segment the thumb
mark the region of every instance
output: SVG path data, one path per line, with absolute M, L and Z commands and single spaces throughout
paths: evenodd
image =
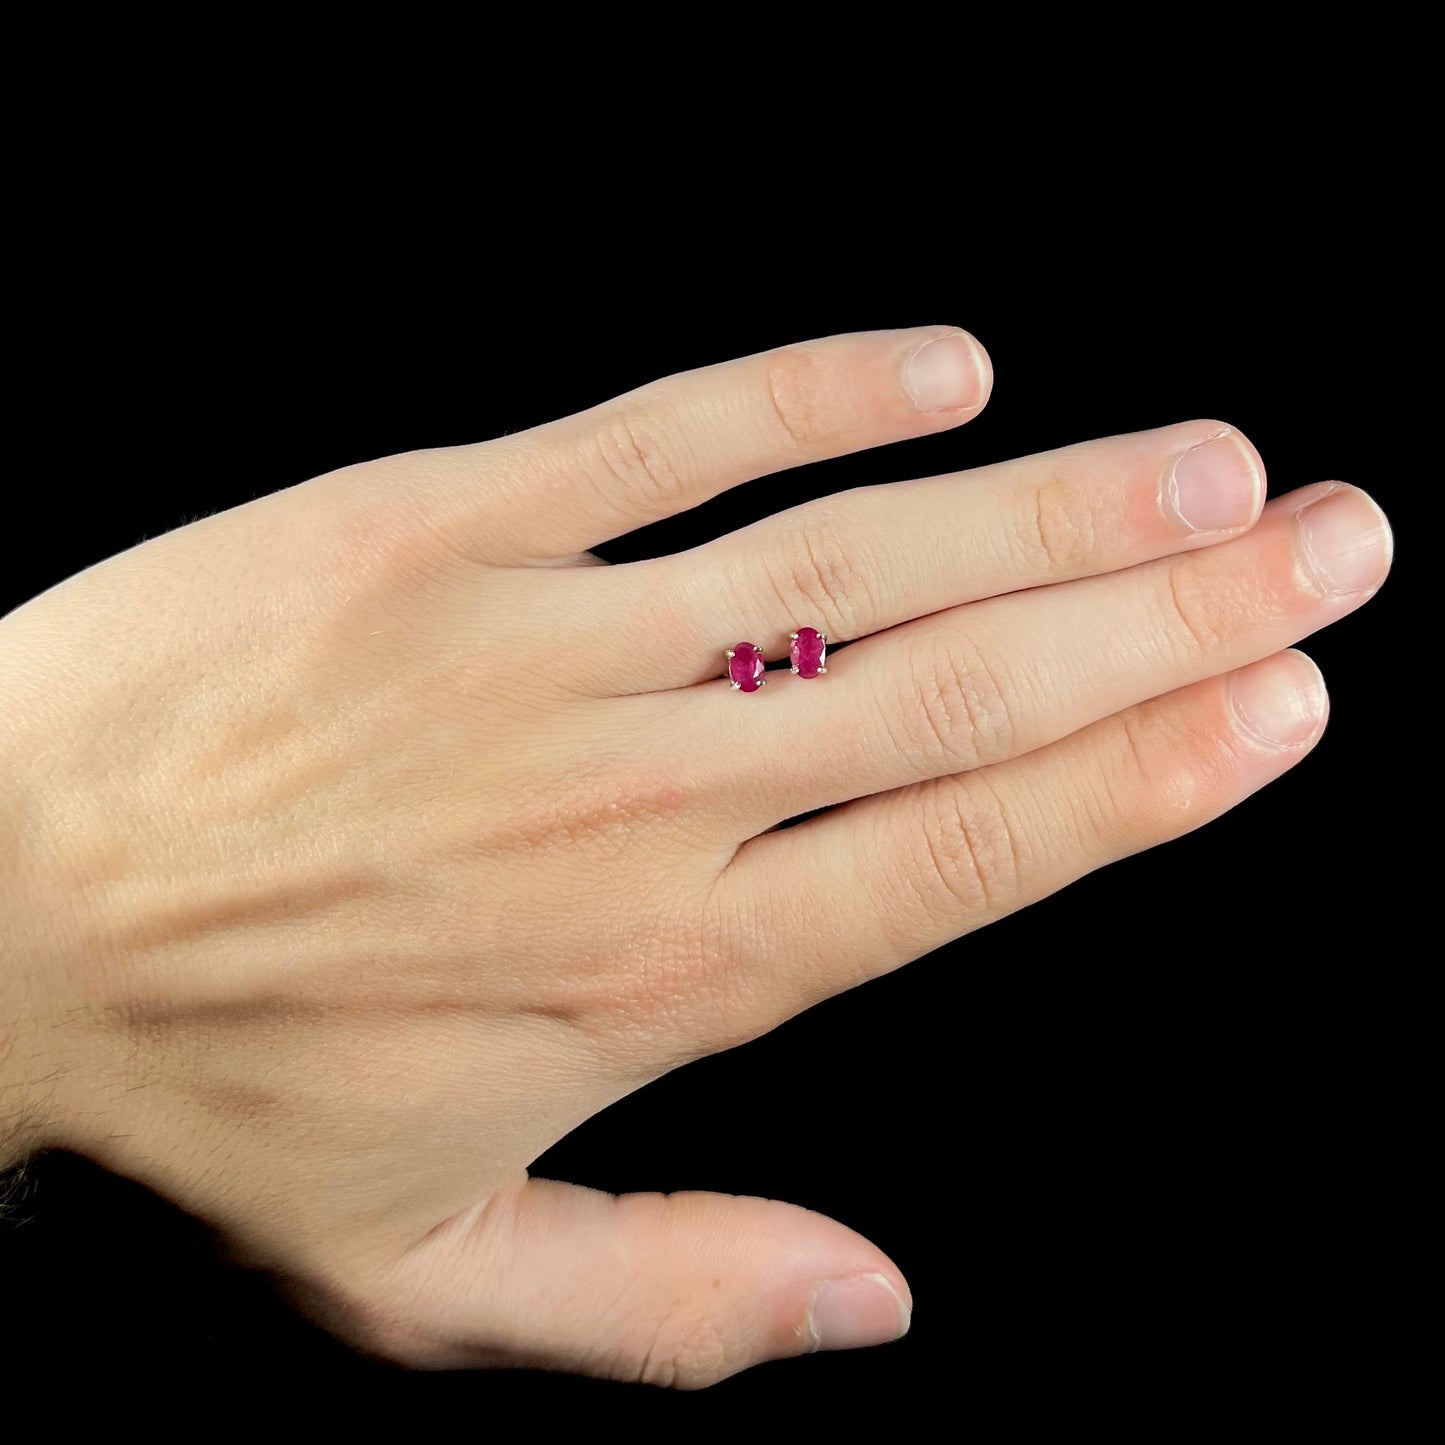
M 686 1388 L 704 1387 L 759 1362 L 824 1349 L 850 1348 L 895 1340 L 908 1329 L 912 1300 L 900 1272 L 877 1248 L 837 1222 L 787 1203 L 706 1193 L 612 1195 L 546 1180 L 522 1180 L 432 1233 L 406 1257 L 407 1288 L 396 1292 L 416 1317 L 404 1335 L 425 1343 L 416 1362 L 433 1366 L 524 1365 Z

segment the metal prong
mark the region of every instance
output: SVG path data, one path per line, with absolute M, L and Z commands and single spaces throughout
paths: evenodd
M 789 634 L 791 641 L 796 641 L 798 637 L 798 631 L 794 631 Z
M 731 648 L 725 649 L 725 655 L 728 660 L 731 660 L 735 655 L 735 650 Z
M 789 669 L 794 675 L 798 674 L 800 670 L 798 666 L 793 666 Z
M 828 670 L 825 665 L 818 668 L 818 675 L 822 675 L 826 674 Z
M 740 690 L 741 684 L 735 681 L 730 681 L 729 685 L 731 690 Z

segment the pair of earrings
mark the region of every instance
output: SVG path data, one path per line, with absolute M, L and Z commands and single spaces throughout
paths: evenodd
M 811 679 L 826 674 L 827 635 L 812 627 L 803 627 L 790 633 L 789 659 L 792 673 L 804 679 Z M 741 642 L 726 650 L 727 665 L 725 674 L 732 689 L 753 693 L 765 684 L 765 662 L 760 650 L 753 643 Z

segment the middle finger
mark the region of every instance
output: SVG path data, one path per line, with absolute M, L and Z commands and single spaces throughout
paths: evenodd
M 1270 505 L 1258 527 L 1232 542 L 1114 573 L 966 605 L 868 638 L 837 657 L 825 679 L 808 682 L 785 673 L 759 698 L 740 698 L 723 684 L 691 690 L 694 736 L 709 742 L 695 753 L 729 822 L 746 834 L 812 809 L 1001 761 L 1046 745 L 1128 706 L 1273 654 L 1362 605 L 1384 578 L 1390 558 L 1389 524 L 1368 496 L 1353 487 L 1329 483 L 1302 489 Z M 776 759 L 767 788 L 739 788 L 736 761 L 739 757 Z
M 1253 448 L 1236 430 L 1217 422 L 1200 421 L 1089 442 L 960 474 L 856 489 L 789 510 L 685 553 L 616 569 L 604 581 L 630 595 L 658 624 L 639 631 L 629 670 L 630 690 L 661 689 L 698 681 L 720 673 L 724 648 L 742 639 L 755 643 L 770 661 L 786 655 L 790 630 L 813 625 L 836 642 L 855 639 L 949 607 L 1003 593 L 1110 571 L 1226 538 L 1255 522 L 1264 499 L 1263 469 Z

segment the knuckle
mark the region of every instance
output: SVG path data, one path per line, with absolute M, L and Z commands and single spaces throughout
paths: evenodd
M 770 565 L 771 585 L 785 613 L 800 621 L 817 619 L 830 637 L 841 641 L 867 629 L 868 619 L 876 615 L 873 557 L 866 544 L 850 538 L 846 543 L 827 519 L 816 516 L 799 527 Z
M 604 477 L 620 491 L 625 502 L 645 519 L 679 508 L 689 500 L 691 468 L 683 444 L 655 412 L 636 405 L 611 411 L 596 432 L 596 446 L 604 471 Z
M 1212 591 L 1202 577 L 1195 558 L 1187 556 L 1168 561 L 1164 567 L 1160 585 L 1159 607 L 1164 619 L 1165 631 L 1171 656 L 1187 657 L 1217 648 L 1227 635 L 1227 617 L 1230 610 L 1227 601 Z
M 670 1312 L 657 1326 L 651 1344 L 641 1355 L 634 1374 L 638 1382 L 682 1390 L 701 1389 L 718 1382 L 733 1372 L 726 1341 L 715 1323 L 707 1317 L 689 1317 Z
M 1064 476 L 1051 475 L 1022 499 L 1017 533 L 1023 561 L 1031 574 L 1041 576 L 1075 575 L 1088 567 L 1097 547 L 1097 522 L 1081 495 L 1081 491 Z
M 787 449 L 810 454 L 826 430 L 826 423 L 821 413 L 817 358 L 803 347 L 788 347 L 776 351 L 767 356 L 764 375 L 766 395 L 781 432 L 781 440 Z
M 927 773 L 961 772 L 1010 755 L 1014 751 L 1016 706 L 1010 690 L 976 643 L 953 635 L 931 641 L 911 661 L 909 690 L 904 715 L 912 719 L 908 734 L 920 768 Z
M 412 583 L 437 562 L 438 544 L 454 557 L 461 557 L 454 534 L 445 538 L 430 524 L 426 509 L 415 504 L 419 478 L 430 481 L 434 474 L 425 470 L 427 454 L 414 454 L 347 467 L 322 479 L 325 488 L 296 488 L 293 500 L 303 519 L 299 527 L 295 513 L 290 514 L 290 525 L 316 549 L 325 548 L 327 572 L 350 587 L 373 581 L 383 588 Z M 302 530 L 308 520 L 312 525 L 308 531 Z
M 1132 711 L 1118 716 L 1092 770 L 1097 786 L 1079 790 L 1074 798 L 1083 815 L 1074 821 L 1087 850 L 1101 849 L 1108 856 L 1131 852 L 1187 830 L 1209 809 L 1209 768 L 1197 740 L 1181 732 L 1161 731 L 1157 719 L 1152 723 Z
M 1023 859 L 1016 827 L 995 791 L 977 779 L 943 782 L 931 786 L 925 795 L 919 893 L 925 904 L 950 915 L 993 916 L 1008 910 L 1019 891 Z
M 1149 791 L 1154 771 L 1148 739 L 1138 718 L 1127 713 L 1118 718 L 1118 750 L 1117 766 L 1104 769 L 1104 774 L 1118 784 L 1127 782 L 1135 794 Z
M 1210 747 L 1184 727 L 1166 728 L 1147 725 L 1139 715 L 1125 712 L 1119 719 L 1116 765 L 1105 770 L 1115 781 L 1116 791 L 1123 791 L 1127 779 L 1127 797 L 1117 810 L 1136 835 L 1143 830 L 1163 837 L 1181 830 L 1208 808 L 1208 799 L 1212 796 Z

